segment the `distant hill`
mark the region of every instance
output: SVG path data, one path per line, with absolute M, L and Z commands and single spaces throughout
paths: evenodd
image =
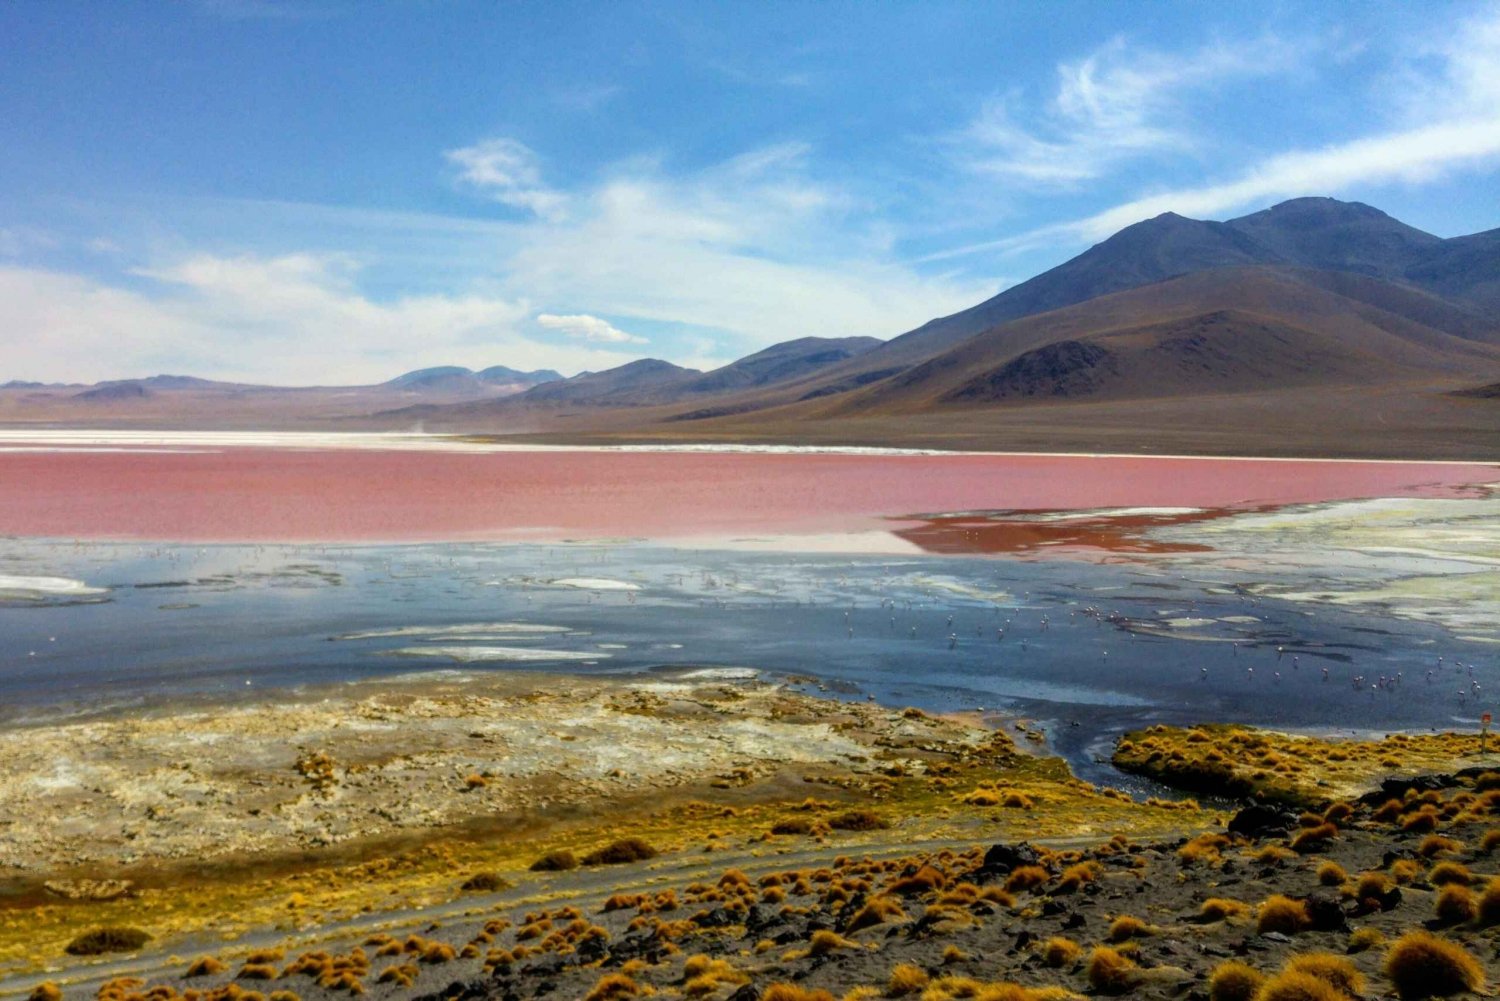
M 602 439 L 803 441 L 967 447 L 1179 449 L 1314 454 L 1474 455 L 1477 449 L 1500 457 L 1500 421 L 1490 403 L 1500 382 L 1500 228 L 1446 240 L 1412 227 L 1367 204 L 1301 197 L 1227 222 L 1195 220 L 1170 212 L 1129 226 L 1070 260 L 962 311 L 930 321 L 893 339 L 805 337 L 784 341 L 706 373 L 651 358 L 564 379 L 557 372 L 442 366 L 410 372 L 379 386 L 305 389 L 233 386 L 174 376 L 80 387 L 0 388 L 0 421 L 67 421 L 76 407 L 80 420 L 275 425 L 318 420 L 329 426 L 469 431 Z
M 526 372 L 503 366 L 495 366 L 476 372 L 466 367 L 452 366 L 438 366 L 408 372 L 382 385 L 387 388 L 413 392 L 442 393 L 453 395 L 484 396 L 491 395 L 490 387 L 504 387 L 516 391 L 563 378 L 557 372 L 550 370 Z
M 491 384 L 537 385 L 560 380 L 564 377 L 554 370 L 546 369 L 525 372 L 504 366 L 498 365 L 481 370 L 475 374 L 480 381 Z
M 107 402 L 148 398 L 154 394 L 143 382 L 138 380 L 107 383 L 72 395 L 72 399 L 90 402 Z

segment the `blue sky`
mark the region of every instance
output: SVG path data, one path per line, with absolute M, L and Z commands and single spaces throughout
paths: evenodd
M 0 4 L 0 379 L 89 380 L 170 372 L 278 383 L 363 383 L 435 363 L 595 370 L 647 355 L 705 368 L 794 336 L 896 335 L 1060 263 L 1125 225 L 1170 209 L 1198 218 L 1230 218 L 1299 194 L 1366 201 L 1442 237 L 1500 227 L 1500 3 L 537 3 L 251 0 L 121 3 Z

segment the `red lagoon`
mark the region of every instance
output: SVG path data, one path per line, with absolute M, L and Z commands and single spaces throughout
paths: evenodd
M 877 454 L 597 451 L 448 451 L 234 447 L 211 451 L 0 451 L 0 535 L 200 542 L 381 542 L 643 537 L 652 539 L 894 530 L 927 549 L 963 551 L 953 532 L 924 532 L 935 516 L 955 512 L 1159 508 L 1233 509 L 1387 496 L 1457 497 L 1499 477 L 1495 465 L 1010 454 Z M 991 540 L 970 550 L 1007 550 Z

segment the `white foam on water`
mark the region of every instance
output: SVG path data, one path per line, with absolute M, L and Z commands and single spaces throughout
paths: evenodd
M 639 584 L 608 578 L 577 577 L 557 579 L 549 582 L 555 586 L 592 590 L 636 591 L 642 590 Z
M 109 588 L 90 586 L 86 582 L 70 578 L 43 576 L 12 576 L 0 575 L 0 595 L 27 597 L 74 596 L 91 596 L 109 593 Z
M 610 657 L 607 653 L 492 646 L 426 646 L 402 648 L 386 652 L 390 656 L 443 659 L 448 659 L 461 663 L 495 662 L 593 661 Z
M 541 624 L 517 623 L 484 623 L 476 624 L 445 626 L 410 626 L 381 630 L 372 630 L 338 635 L 337 640 L 359 640 L 406 637 L 420 637 L 438 639 L 460 639 L 513 635 L 535 635 L 567 633 L 573 631 L 566 627 Z

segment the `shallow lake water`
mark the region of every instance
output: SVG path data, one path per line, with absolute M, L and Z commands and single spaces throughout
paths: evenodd
M 687 669 L 775 678 L 838 698 L 1041 721 L 1051 744 L 1086 777 L 1119 779 L 1098 764 L 1119 732 L 1154 722 L 1234 721 L 1328 732 L 1475 726 L 1500 689 L 1500 495 L 1491 465 L 755 450 L 532 450 L 421 436 L 258 436 L 29 431 L 0 433 L 0 573 L 0 721 L 15 724 L 197 701 L 254 700 L 400 674 L 521 670 L 625 675 Z

